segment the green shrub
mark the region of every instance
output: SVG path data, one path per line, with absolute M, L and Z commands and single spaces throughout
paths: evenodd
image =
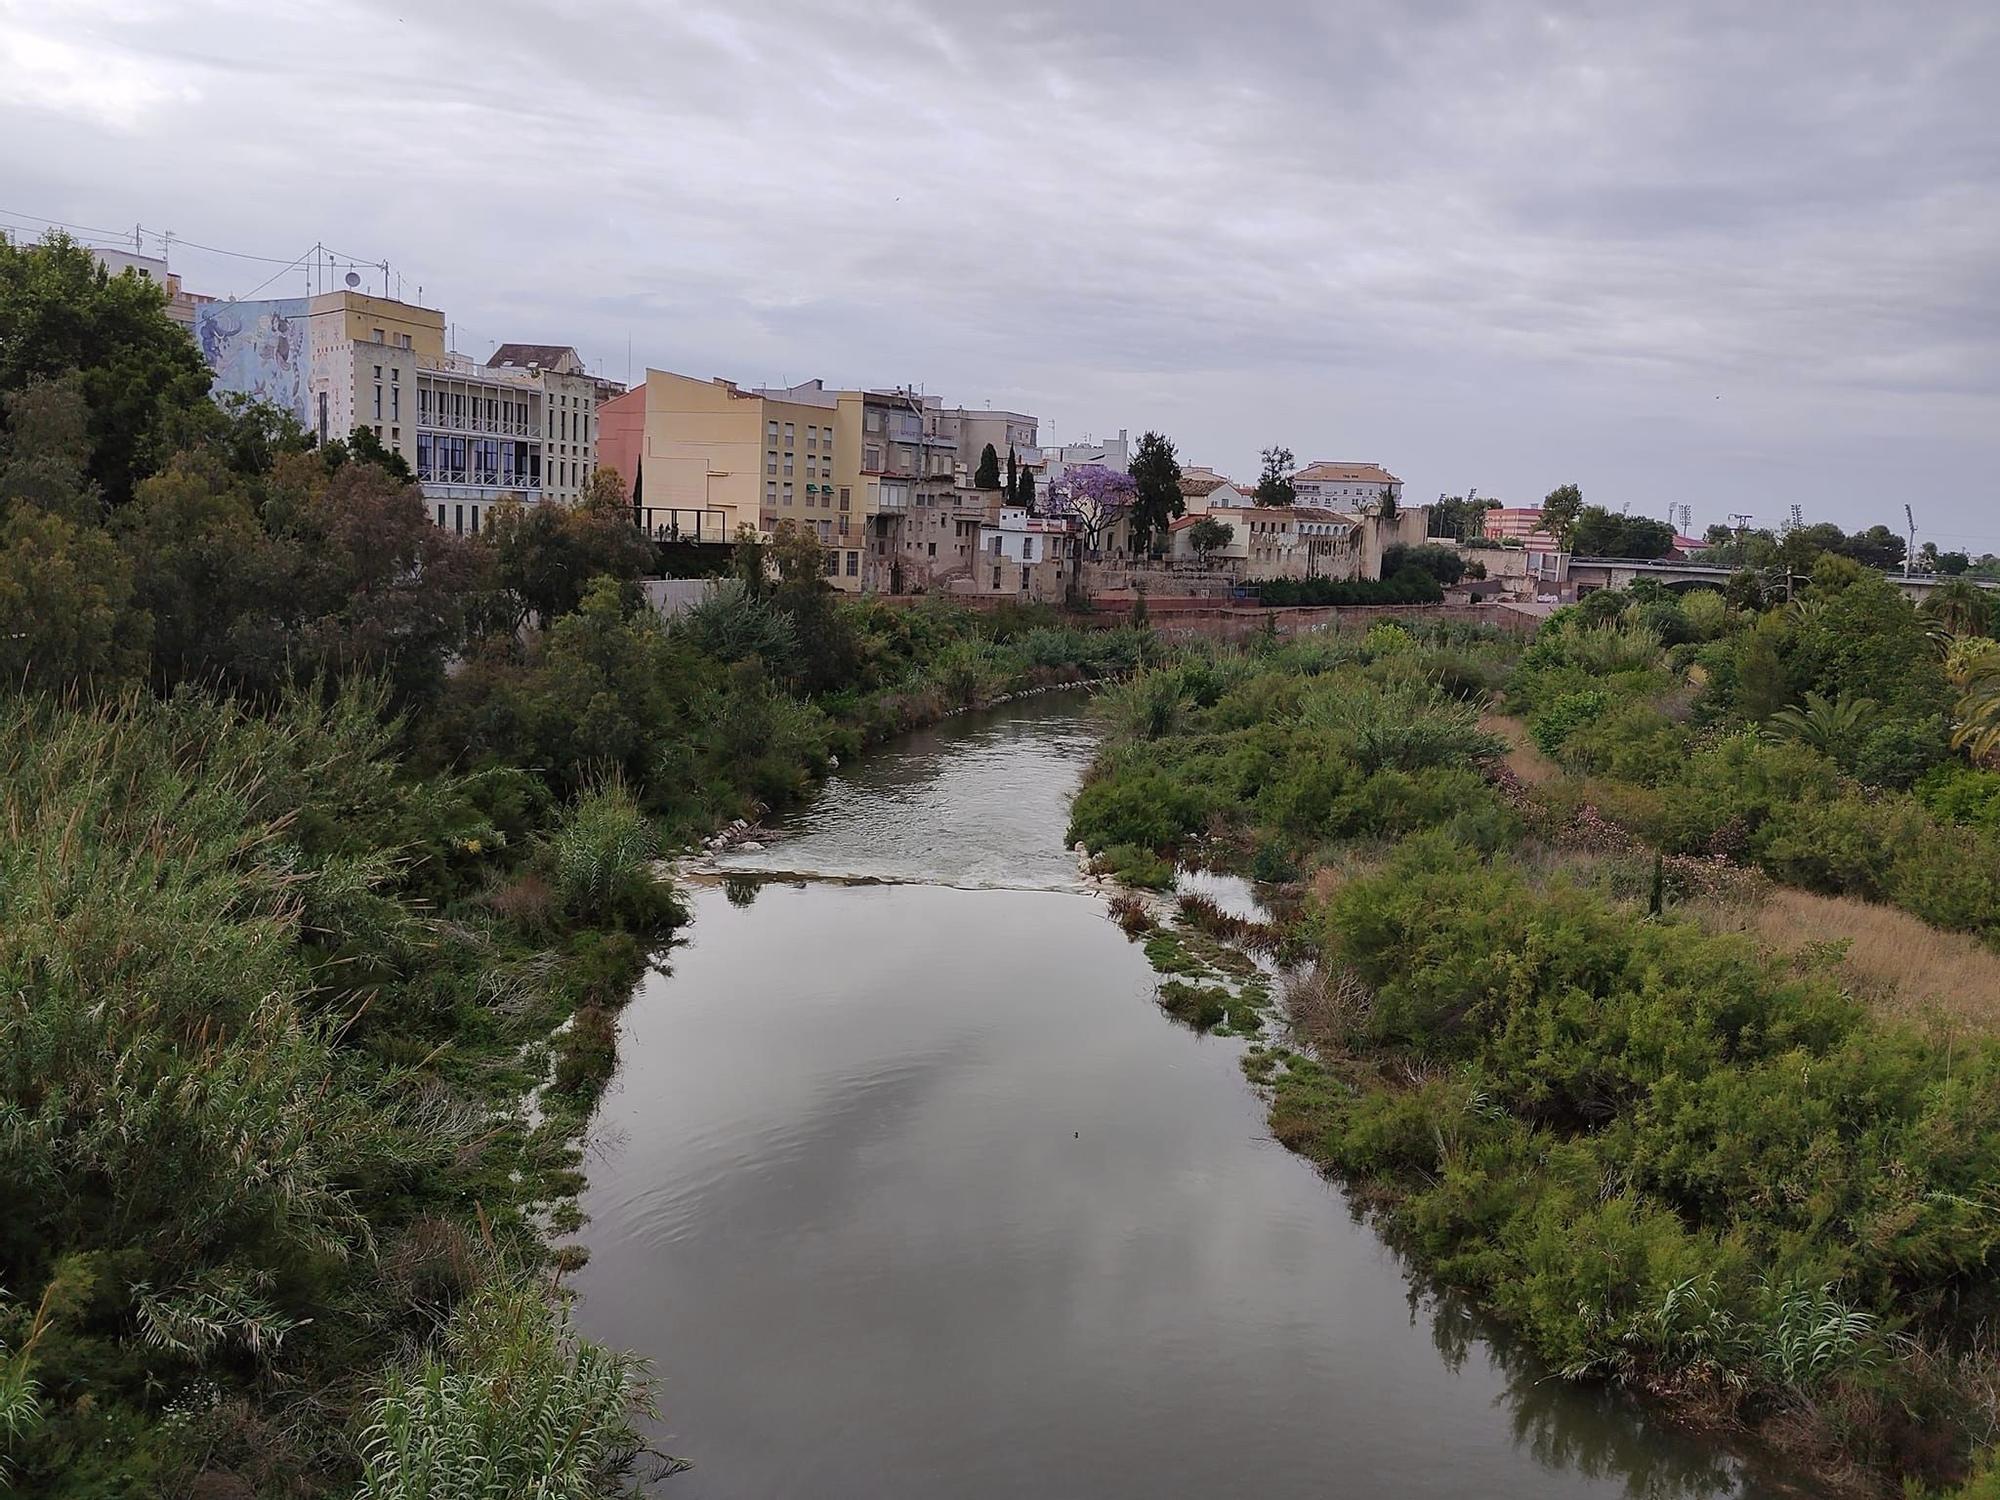
M 1973 766 L 1954 760 L 1935 765 L 1916 782 L 1913 791 L 1918 800 L 1937 817 L 1952 823 L 1968 824 L 1987 829 L 2000 829 L 2000 771 Z
M 1175 866 L 1148 848 L 1128 843 L 1112 845 L 1097 856 L 1092 864 L 1097 872 L 1111 877 L 1126 885 L 1148 889 L 1171 890 L 1176 882 Z
M 1535 713 L 1530 723 L 1530 732 L 1536 743 L 1546 754 L 1559 755 L 1568 737 L 1579 728 L 1592 722 L 1605 712 L 1610 702 L 1609 694 L 1600 689 L 1588 688 L 1562 694 Z
M 652 823 L 623 784 L 614 782 L 580 795 L 565 811 L 547 840 L 544 861 L 561 912 L 569 919 L 652 931 L 671 925 L 678 916 L 671 885 L 653 871 L 658 842 Z
M 1201 829 L 1209 811 L 1204 797 L 1157 770 L 1101 776 L 1086 783 L 1073 802 L 1068 839 L 1098 851 L 1122 844 L 1152 850 L 1167 850 Z

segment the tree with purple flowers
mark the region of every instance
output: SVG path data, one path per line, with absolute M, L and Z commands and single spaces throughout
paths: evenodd
M 1099 465 L 1078 465 L 1065 470 L 1061 480 L 1051 487 L 1052 510 L 1076 520 L 1089 552 L 1097 552 L 1108 529 L 1130 511 L 1137 495 L 1137 487 L 1131 475 Z

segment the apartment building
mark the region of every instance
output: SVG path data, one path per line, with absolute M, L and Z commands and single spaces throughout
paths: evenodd
M 973 564 L 964 582 L 957 586 L 959 592 L 1012 595 L 1036 602 L 1053 602 L 1062 598 L 1072 582 L 1071 573 L 1077 565 L 1075 523 L 1069 518 L 1033 516 L 1023 507 L 999 504 L 992 519 L 978 526 Z
M 861 590 L 874 502 L 874 489 L 862 483 L 859 469 L 863 412 L 860 393 L 829 391 L 817 382 L 785 391 L 748 390 L 725 378 L 708 379 L 649 369 L 643 382 L 605 404 L 601 460 L 621 474 L 643 526 L 654 534 L 705 542 L 729 542 L 745 524 L 767 534 L 786 518 L 808 528 L 821 540 L 827 579 L 843 589 Z
M 443 312 L 346 289 L 312 297 L 212 303 L 197 309 L 196 338 L 215 375 L 215 390 L 267 400 L 292 413 L 324 443 L 364 427 L 410 464 L 438 526 L 475 535 L 502 501 L 572 501 L 580 495 L 595 464 L 597 385 L 589 375 L 557 368 L 494 368 L 447 350 Z
M 1315 461 L 1295 473 L 1292 477 L 1297 501 L 1352 513 L 1371 513 L 1385 488 L 1400 503 L 1402 496 L 1402 481 L 1379 464 L 1344 461 Z

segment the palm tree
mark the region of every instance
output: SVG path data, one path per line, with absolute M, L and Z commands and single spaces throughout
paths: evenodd
M 1969 580 L 1954 579 L 1933 589 L 1923 603 L 1922 613 L 1934 621 L 1952 636 L 1982 636 L 1989 633 L 1993 619 L 1992 599 L 1987 593 Z
M 1873 723 L 1877 709 L 1872 699 L 1841 696 L 1831 700 L 1815 692 L 1807 692 L 1803 706 L 1789 706 L 1772 713 L 1766 724 L 1766 733 L 1772 738 L 1802 743 L 1834 760 L 1854 745 Z
M 1963 678 L 1953 677 L 1963 691 L 1956 707 L 1957 726 L 1952 737 L 1952 747 L 1963 749 L 1977 762 L 2000 750 L 2000 651 L 1987 642 L 1988 649 L 1974 657 L 1963 666 Z M 1949 658 L 1946 670 L 1952 670 Z

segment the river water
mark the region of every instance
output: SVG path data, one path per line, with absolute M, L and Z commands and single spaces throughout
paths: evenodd
M 1081 699 L 1064 694 L 916 734 L 840 772 L 780 840 L 724 862 L 767 881 L 694 888 L 690 940 L 624 1013 L 620 1073 L 605 1098 L 590 1159 L 579 1320 L 585 1331 L 652 1360 L 663 1414 L 655 1442 L 695 1466 L 662 1487 L 675 1500 L 879 1497 L 1751 1496 L 1735 1463 L 1600 1392 L 1551 1380 L 1454 1303 L 1413 1291 L 1406 1270 L 1313 1168 L 1271 1141 L 1233 1042 L 1194 1036 L 1159 1013 L 1147 962 L 1082 887 L 1063 841 L 1068 801 L 1092 754 L 1092 727 Z

